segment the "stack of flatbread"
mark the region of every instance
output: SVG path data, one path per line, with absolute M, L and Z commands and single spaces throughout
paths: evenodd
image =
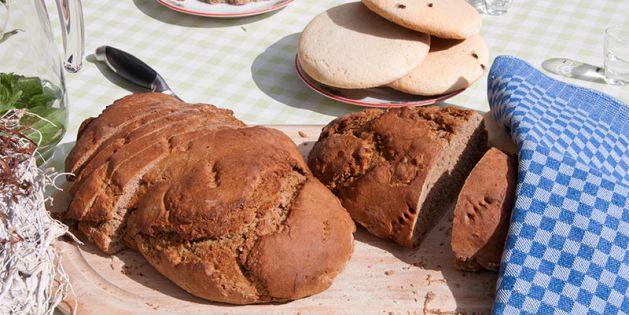
M 323 84 L 337 88 L 358 89 L 387 86 L 405 93 L 428 96 L 440 95 L 466 88 L 481 77 L 487 67 L 489 55 L 486 45 L 480 35 L 481 17 L 473 7 L 463 0 L 363 0 L 334 7 L 314 18 L 303 31 L 298 44 L 298 59 L 303 70 L 312 78 Z

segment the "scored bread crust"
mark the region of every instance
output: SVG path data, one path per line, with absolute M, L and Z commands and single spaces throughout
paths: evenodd
M 308 158 L 309 165 L 314 174 L 341 199 L 343 205 L 350 213 L 354 220 L 362 225 L 371 233 L 382 238 L 390 239 L 403 246 L 416 247 L 454 199 L 466 175 L 485 150 L 487 135 L 482 122 L 482 116 L 473 111 L 433 106 L 387 110 L 370 109 L 340 117 L 326 126 Z
M 481 159 L 469 175 L 459 195 L 455 209 L 452 230 L 451 246 L 455 255 L 458 269 L 476 271 L 482 268 L 494 271 L 498 270 L 508 229 L 515 196 L 515 190 L 517 182 L 517 157 L 509 155 L 495 148 L 491 148 Z
M 65 219 L 78 221 L 78 229 L 106 253 L 113 253 L 126 247 L 137 250 L 161 273 L 187 291 L 197 296 L 215 301 L 238 304 L 291 300 L 318 293 L 331 285 L 333 279 L 344 267 L 352 253 L 354 224 L 338 200 L 312 175 L 294 143 L 280 131 L 262 127 L 246 127 L 226 110 L 218 109 L 210 105 L 189 105 L 169 97 L 166 103 L 179 109 L 165 111 L 133 129 L 126 129 L 134 119 L 132 111 L 128 110 L 131 116 L 119 120 L 107 113 L 124 111 L 116 106 L 133 107 L 127 102 L 136 102 L 136 116 L 157 105 L 142 99 L 159 100 L 164 96 L 148 93 L 124 98 L 106 109 L 102 115 L 84 124 L 78 142 L 87 142 L 71 152 L 68 159 L 78 170 L 76 185 L 72 190 L 73 200 Z M 102 135 L 106 139 L 98 139 L 95 135 Z M 152 125 L 169 125 L 161 128 Z
M 65 171 L 77 174 L 84 162 L 91 157 L 95 150 L 104 142 L 121 131 L 129 125 L 136 126 L 140 125 L 151 119 L 156 112 L 161 115 L 160 111 L 174 111 L 177 107 L 177 99 L 167 98 L 167 95 L 159 93 L 153 93 L 143 97 L 138 94 L 131 95 L 116 101 L 105 109 L 100 115 L 98 120 L 88 118 L 86 121 L 81 124 L 75 145 L 65 161 Z M 139 108 L 143 109 L 145 112 L 138 113 Z

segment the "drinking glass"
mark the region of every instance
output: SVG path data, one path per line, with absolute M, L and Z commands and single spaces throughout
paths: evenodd
M 485 3 L 486 13 L 490 15 L 502 15 L 506 13 L 510 7 L 512 3 L 512 0 L 484 0 Z
M 604 58 L 605 80 L 608 84 L 621 85 L 629 84 L 629 24 L 627 25 L 618 25 L 607 28 L 605 32 L 604 45 Z

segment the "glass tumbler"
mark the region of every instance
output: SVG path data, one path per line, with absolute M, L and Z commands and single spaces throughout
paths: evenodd
M 629 25 L 618 25 L 607 28 L 605 32 L 604 45 L 604 58 L 605 80 L 608 84 L 621 85 L 629 84 Z
M 485 3 L 486 13 L 490 15 L 501 15 L 506 14 L 512 3 L 512 0 L 484 0 Z

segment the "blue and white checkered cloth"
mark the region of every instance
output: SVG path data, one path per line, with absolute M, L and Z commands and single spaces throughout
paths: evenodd
M 490 105 L 496 119 L 509 132 L 519 148 L 519 174 L 516 200 L 502 262 L 493 312 L 497 314 L 629 314 L 629 106 L 602 93 L 568 84 L 549 78 L 525 62 L 515 58 L 502 56 L 496 59 L 489 73 L 488 94 Z

